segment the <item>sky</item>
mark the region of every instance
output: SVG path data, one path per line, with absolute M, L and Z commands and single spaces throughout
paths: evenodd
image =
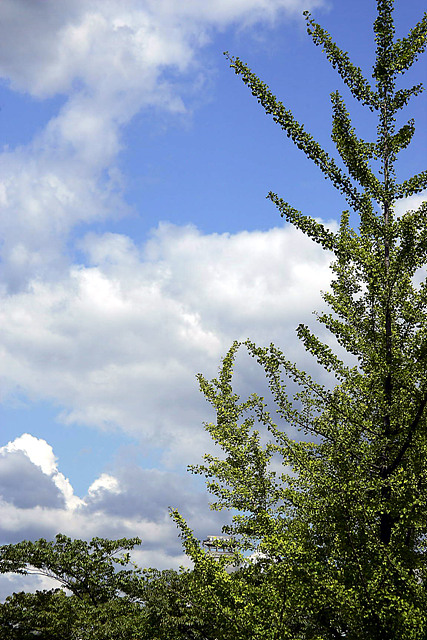
M 372 30 L 376 2 L 363 0 L 137 0 L 1 0 L 0 15 L 0 544 L 65 534 L 75 538 L 139 536 L 143 541 L 134 558 L 140 565 L 171 569 L 187 563 L 167 507 L 177 507 L 200 538 L 220 532 L 229 515 L 211 511 L 203 482 L 185 470 L 214 448 L 202 425 L 215 417 L 197 388 L 196 373 L 213 378 L 231 342 L 250 338 L 260 344 L 274 342 L 304 369 L 316 371 L 294 335 L 300 321 L 314 326 L 313 311 L 324 305 L 319 292 L 328 288 L 330 256 L 286 223 L 265 196 L 270 190 L 333 228 L 346 205 L 318 171 L 266 115 L 223 57 L 224 50 L 242 58 L 251 67 L 327 150 L 332 152 L 330 92 L 340 89 L 362 136 L 375 136 L 375 122 L 349 96 L 340 79 L 306 34 L 302 12 L 307 8 L 367 75 L 371 71 L 374 49 Z M 416 142 L 403 154 L 398 173 L 403 179 L 425 169 L 427 138 L 426 96 L 412 102 L 404 116 L 416 118 Z M 421 0 L 396 0 L 397 35 L 401 37 L 421 18 L 426 4 Z M 242 352 L 236 372 L 239 388 L 246 393 L 262 388 L 262 376 Z M 44 580 L 2 575 L 0 597 L 22 588 L 44 587 Z M 426 79 L 425 60 L 407 75 L 414 83 Z M 400 206 L 416 208 L 426 194 L 422 194 Z

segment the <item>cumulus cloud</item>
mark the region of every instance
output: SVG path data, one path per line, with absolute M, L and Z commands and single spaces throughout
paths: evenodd
M 219 361 L 234 340 L 250 338 L 262 343 L 295 343 L 294 330 L 300 321 L 311 322 L 311 312 L 322 305 L 319 290 L 328 287 L 330 257 L 316 245 L 289 226 L 262 232 L 204 235 L 191 226 L 183 228 L 162 224 L 142 248 L 136 247 L 129 238 L 115 234 L 86 237 L 81 247 L 87 254 L 88 265 L 72 268 L 66 278 L 58 282 L 33 281 L 28 291 L 5 297 L 0 306 L 1 348 L 0 372 L 4 389 L 19 389 L 31 397 L 49 399 L 63 407 L 62 420 L 68 424 L 79 423 L 101 428 L 119 428 L 137 437 L 146 445 L 161 446 L 173 454 L 175 463 L 192 461 L 206 449 L 207 439 L 199 426 L 208 414 L 204 401 L 196 391 L 195 372 L 215 375 Z M 290 357 L 304 357 L 293 345 L 288 351 Z
M 154 566 L 158 568 L 176 568 L 191 563 L 183 552 L 176 528 L 169 515 L 169 506 L 177 507 L 183 515 L 196 524 L 195 534 L 201 538 L 219 531 L 225 522 L 223 514 L 209 511 L 206 493 L 201 492 L 190 476 L 184 478 L 174 473 L 150 469 L 141 469 L 136 463 L 118 463 L 112 473 L 104 473 L 92 483 L 84 497 L 73 502 L 69 500 L 70 487 L 58 486 L 54 479 L 60 473 L 52 449 L 46 441 L 25 434 L 0 449 L 0 506 L 2 514 L 0 525 L 0 544 L 13 543 L 25 539 L 52 539 L 60 532 L 73 538 L 88 539 L 96 536 L 114 539 L 139 536 L 143 544 L 134 551 L 133 558 L 140 566 Z M 9 574 L 0 576 L 0 600 L 15 591 L 57 587 L 56 582 L 37 576 L 19 576 Z
M 120 494 L 121 490 L 117 478 L 106 473 L 102 473 L 100 477 L 95 480 L 90 486 L 88 490 L 89 498 L 96 501 L 99 496 L 106 493 L 115 494 Z
M 74 508 L 80 501 L 75 495 L 68 479 L 58 471 L 56 460 L 52 448 L 45 440 L 36 438 L 26 433 L 0 448 L 0 476 L 3 489 L 9 489 L 11 493 L 11 501 L 19 506 L 26 507 L 45 506 L 56 506 L 63 501 L 67 507 Z M 4 498 L 8 499 L 8 492 L 3 493 Z M 23 477 L 20 482 L 15 481 L 18 477 Z M 50 501 L 56 502 L 50 505 Z
M 92 513 L 102 512 L 121 519 L 132 518 L 141 513 L 147 521 L 162 523 L 169 508 L 179 508 L 190 517 L 202 517 L 205 521 L 208 516 L 206 498 L 201 495 L 191 477 L 176 473 L 154 469 L 144 469 L 136 464 L 117 465 L 115 476 L 104 474 L 92 484 L 84 500 L 85 510 Z
M 64 496 L 57 487 L 43 471 L 31 462 L 23 452 L 17 451 L 7 455 L 0 453 L 0 495 L 3 500 L 12 504 L 17 507 L 26 509 L 38 506 L 58 508 L 65 506 Z

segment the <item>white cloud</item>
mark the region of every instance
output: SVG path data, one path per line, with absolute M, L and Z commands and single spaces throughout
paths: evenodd
M 412 210 L 417 210 L 421 205 L 421 204 L 427 200 L 427 190 L 407 198 L 404 198 L 396 202 L 395 211 L 397 216 L 402 216 L 406 212 Z
M 56 459 L 53 453 L 52 447 L 43 439 L 38 439 L 31 435 L 26 433 L 1 448 L 0 449 L 0 453 L 16 451 L 20 451 L 24 452 L 33 464 L 37 465 L 47 475 L 53 475 L 57 470 Z
M 222 27 L 237 21 L 246 25 L 250 25 L 256 22 L 269 22 L 278 18 L 284 14 L 288 16 L 300 16 L 303 10 L 326 5 L 322 0 L 309 0 L 305 2 L 298 0 L 236 0 L 232 2 L 225 0 L 213 0 L 209 3 L 198 0 L 184 0 L 178 4 L 171 0 L 150 0 L 148 4 L 153 13 L 163 16 L 169 16 L 170 18 L 181 17 L 204 24 Z
M 0 232 L 2 239 L 2 275 L 10 292 L 25 288 L 31 275 L 45 278 L 47 273 L 57 273 L 65 268 L 64 247 L 70 230 L 78 224 L 120 215 L 126 210 L 121 194 L 120 176 L 115 167 L 116 157 L 121 148 L 122 129 L 141 109 L 151 106 L 174 113 L 186 111 L 184 86 L 200 83 L 200 74 L 208 73 L 199 67 L 199 53 L 207 41 L 209 31 L 236 22 L 269 20 L 283 13 L 299 13 L 305 8 L 322 4 L 322 0 L 240 0 L 236 2 L 189 0 L 62 0 L 60 4 L 54 0 L 32 3 L 21 0 L 4 0 L 0 7 L 0 75 L 9 81 L 13 89 L 26 92 L 41 99 L 59 94 L 64 95 L 64 105 L 29 144 L 0 153 L 0 201 L 2 205 Z
M 100 492 L 107 492 L 113 494 L 120 494 L 121 492 L 119 482 L 116 477 L 109 475 L 111 474 L 102 473 L 100 477 L 95 480 L 90 486 L 88 490 L 88 495 L 92 497 L 96 497 Z
M 210 533 L 219 531 L 225 522 L 223 514 L 209 511 L 206 494 L 201 492 L 191 476 L 182 477 L 174 473 L 142 468 L 126 460 L 116 466 L 113 473 L 103 473 L 89 488 L 86 496 L 77 504 L 70 504 L 65 490 L 62 501 L 52 500 L 52 493 L 58 489 L 55 482 L 56 474 L 60 474 L 52 448 L 43 440 L 25 434 L 0 449 L 0 506 L 2 514 L 0 525 L 0 543 L 14 543 L 24 539 L 36 540 L 42 537 L 49 540 L 60 532 L 72 538 L 87 539 L 102 537 L 112 539 L 140 537 L 143 543 L 132 555 L 135 562 L 143 567 L 172 568 L 190 564 L 189 559 L 184 555 L 176 527 L 169 515 L 168 506 L 177 507 L 182 514 L 197 525 L 196 533 L 201 539 Z M 13 591 L 51 588 L 58 585 L 39 577 L 17 576 L 13 574 L 0 575 L 0 601 Z M 39 477 L 34 476 L 34 467 L 39 469 Z M 49 500 L 40 500 L 40 493 Z M 51 495 L 48 488 L 50 483 Z
M 27 291 L 4 297 L 1 302 L 0 371 L 4 389 L 19 389 L 30 397 L 49 399 L 63 407 L 62 420 L 70 424 L 76 422 L 100 428 L 118 428 L 138 437 L 141 441 L 173 451 L 175 462 L 187 462 L 202 453 L 208 442 L 199 426 L 209 413 L 197 390 L 194 376 L 198 372 L 215 375 L 219 361 L 234 340 L 250 338 L 265 344 L 272 340 L 281 345 L 295 343 L 294 329 L 300 321 L 310 322 L 311 312 L 322 305 L 319 290 L 327 288 L 329 280 L 329 257 L 316 245 L 289 226 L 262 232 L 202 235 L 193 227 L 180 228 L 162 224 L 141 251 L 126 237 L 113 234 L 89 235 L 81 245 L 88 255 L 89 266 L 73 267 L 64 279 L 51 282 L 34 280 Z M 301 349 L 289 346 L 289 357 L 303 357 Z
M 241 23 L 277 19 L 281 14 L 300 15 L 303 10 L 324 5 L 323 0 L 224 0 L 205 1 L 197 0 L 63 0 L 60 5 L 54 0 L 45 0 L 41 3 L 29 3 L 24 0 L 3 0 L 1 9 L 2 17 L 0 32 L 0 73 L 11 80 L 13 86 L 42 97 L 60 93 L 69 93 L 82 84 L 94 91 L 110 95 L 121 89 L 139 94 L 140 102 L 151 94 L 162 95 L 163 87 L 157 76 L 166 65 L 182 71 L 194 60 L 198 49 L 206 40 L 205 30 L 225 26 L 237 21 Z
M 63 496 L 67 507 L 72 509 L 78 506 L 82 501 L 75 496 L 69 480 L 63 474 L 58 471 L 56 458 L 54 455 L 52 447 L 43 439 L 39 439 L 27 433 L 26 433 L 0 448 L 0 456 L 5 457 L 8 453 L 17 452 L 23 452 L 34 465 L 40 468 L 43 473 L 51 478 L 53 483 Z
M 10 596 L 11 594 L 23 591 L 28 592 L 34 592 L 37 590 L 46 590 L 58 588 L 58 582 L 54 579 L 38 575 L 29 575 L 25 576 L 9 573 L 11 574 L 2 574 L 0 577 L 0 602 L 4 602 L 7 596 Z

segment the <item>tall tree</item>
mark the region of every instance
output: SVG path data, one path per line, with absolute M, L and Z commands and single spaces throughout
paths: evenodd
M 306 349 L 335 379 L 335 386 L 324 386 L 290 362 L 277 346 L 261 347 L 248 340 L 244 346 L 264 370 L 275 405 L 275 417 L 269 409 L 269 401 L 255 393 L 242 401 L 233 389 L 233 369 L 240 344 L 235 342 L 223 361 L 218 378 L 210 381 L 199 375 L 201 390 L 217 412 L 217 422 L 206 427 L 223 452 L 222 457 L 205 456 L 205 463 L 191 470 L 206 475 L 208 488 L 215 497 L 214 509 L 232 509 L 236 514 L 227 532 L 235 535 L 240 549 L 260 549 L 271 562 L 261 575 L 279 597 L 281 617 L 256 637 L 376 639 L 380 640 L 427 638 L 427 281 L 418 277 L 427 260 L 427 201 L 416 210 L 397 215 L 395 202 L 427 189 L 427 170 L 399 182 L 395 170 L 398 154 L 410 144 L 416 128 L 412 119 L 397 128 L 396 120 L 410 99 L 422 92 L 422 84 L 401 88 L 400 79 L 427 47 L 427 13 L 405 38 L 396 39 L 393 18 L 393 0 L 377 0 L 377 17 L 374 24 L 376 56 L 371 83 L 334 42 L 328 33 L 306 13 L 307 29 L 315 44 L 319 45 L 355 99 L 377 116 L 377 139 L 368 142 L 357 136 L 342 96 L 337 91 L 332 94 L 332 138 L 341 160 L 336 160 L 325 151 L 242 60 L 229 56 L 231 67 L 286 135 L 315 163 L 348 203 L 336 233 L 271 192 L 269 197 L 286 220 L 334 255 L 332 289 L 323 295 L 331 311 L 317 314 L 317 320 L 327 328 L 347 354 L 343 359 L 303 324 L 296 330 Z M 191 534 L 176 514 L 188 549 L 199 565 L 210 561 L 201 554 Z M 271 460 L 280 455 L 283 473 L 272 470 Z M 286 391 L 289 379 L 300 386 L 295 396 Z M 287 435 L 290 426 L 301 431 L 302 437 L 296 440 Z M 358 228 L 350 228 L 350 211 L 359 218 Z

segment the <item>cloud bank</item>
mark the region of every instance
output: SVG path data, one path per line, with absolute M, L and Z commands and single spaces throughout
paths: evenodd
M 33 280 L 26 291 L 4 297 L 0 306 L 1 348 L 0 377 L 11 395 L 18 390 L 30 397 L 50 400 L 63 407 L 62 420 L 68 424 L 77 423 L 103 429 L 118 428 L 140 439 L 145 445 L 162 446 L 175 462 L 187 462 L 203 452 L 207 444 L 200 426 L 207 414 L 204 402 L 197 392 L 195 373 L 215 375 L 221 358 L 234 340 L 250 338 L 264 344 L 275 341 L 280 345 L 295 343 L 294 330 L 300 321 L 311 322 L 311 312 L 322 305 L 319 290 L 328 286 L 330 257 L 290 226 L 265 232 L 244 232 L 233 235 L 203 235 L 193 227 L 176 227 L 164 224 L 160 226 L 142 248 L 136 247 L 127 236 L 109 233 L 102 236 L 88 235 L 81 245 L 87 256 L 88 266 L 72 266 L 65 278 L 54 282 Z M 303 352 L 293 345 L 287 350 L 290 356 L 303 357 Z

